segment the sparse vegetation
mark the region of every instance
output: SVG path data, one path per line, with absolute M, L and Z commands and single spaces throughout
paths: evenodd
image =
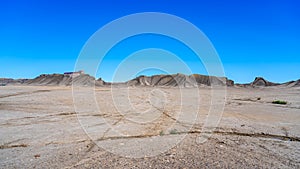
M 164 132 L 162 131 L 160 131 L 159 135 L 162 136 L 164 135 Z
M 283 105 L 287 104 L 287 101 L 277 100 L 275 100 L 271 103 L 276 104 L 282 104 Z
M 172 129 L 170 132 L 170 134 L 178 134 L 178 131 L 176 129 Z

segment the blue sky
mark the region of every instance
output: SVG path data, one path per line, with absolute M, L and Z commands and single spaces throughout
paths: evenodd
M 23 78 L 33 78 L 43 73 L 60 73 L 73 70 L 77 57 L 85 43 L 93 33 L 106 24 L 125 15 L 141 12 L 161 12 L 175 15 L 187 20 L 195 25 L 206 34 L 216 49 L 223 64 L 226 77 L 241 83 L 250 82 L 257 76 L 262 76 L 271 81 L 280 82 L 299 79 L 300 57 L 300 2 L 296 0 L 243 0 L 228 0 L 224 1 L 214 0 L 210 1 L 192 0 L 134 0 L 72 1 L 57 1 L 51 0 L 21 1 L 11 0 L 1 2 L 0 9 L 0 77 Z M 128 55 L 136 50 L 144 48 L 161 48 L 166 50 L 179 49 L 176 54 L 180 55 L 182 60 L 187 63 L 194 73 L 206 74 L 205 70 L 199 61 L 193 59 L 192 54 L 182 46 L 175 44 L 178 42 L 162 43 L 171 40 L 163 37 L 145 35 L 141 37 L 134 37 L 123 42 L 108 54 L 99 69 L 96 76 L 108 81 L 112 79 L 115 67 Z M 145 45 L 134 45 L 141 42 Z M 147 71 L 143 73 L 152 73 Z

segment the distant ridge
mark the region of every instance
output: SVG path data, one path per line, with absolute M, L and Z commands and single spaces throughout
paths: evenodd
M 11 84 L 18 85 L 19 84 L 20 85 L 25 83 L 28 79 L 19 79 L 5 78 L 0 78 L 0 86 L 7 86 L 5 85 Z
M 155 86 L 178 87 L 176 86 L 185 87 L 210 86 L 226 86 L 249 87 L 253 88 L 260 87 L 270 87 L 274 86 L 283 87 L 300 87 L 300 79 L 296 81 L 291 81 L 284 83 L 276 83 L 268 81 L 261 77 L 256 77 L 253 82 L 246 84 L 235 84 L 234 81 L 224 77 L 209 76 L 197 74 L 187 75 L 181 74 L 163 75 L 143 76 L 143 75 L 123 83 L 109 83 L 104 81 L 100 78 L 96 80 L 94 77 L 84 73 L 82 74 L 43 74 L 33 79 L 18 79 L 4 78 L 0 78 L 0 86 L 13 85 L 20 85 L 43 86 L 72 86 L 70 85 L 79 86 L 108 86 L 112 85 L 131 86 Z
M 296 81 L 291 81 L 283 83 L 277 83 L 271 82 L 267 80 L 262 77 L 256 77 L 253 82 L 246 84 L 236 84 L 236 86 L 243 87 L 271 87 L 275 86 L 280 87 L 300 87 L 300 79 Z

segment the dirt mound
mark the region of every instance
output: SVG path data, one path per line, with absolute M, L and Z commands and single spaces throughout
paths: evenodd
M 127 85 L 146 86 L 165 86 L 174 87 L 178 86 L 187 87 L 195 87 L 200 85 L 213 86 L 211 85 L 233 86 L 234 84 L 235 83 L 231 80 L 226 79 L 228 78 L 222 77 L 208 76 L 196 74 L 190 75 L 178 74 L 175 74 L 171 75 L 164 75 L 144 76 L 140 76 L 127 82 Z
M 104 82 L 101 79 L 95 80 L 95 78 L 87 74 L 84 74 L 76 76 L 61 74 L 43 74 L 33 79 L 28 80 L 22 84 L 27 85 L 31 85 L 50 86 L 69 86 L 73 84 L 73 85 L 78 86 L 94 86 L 94 85 L 98 86 L 102 86 Z

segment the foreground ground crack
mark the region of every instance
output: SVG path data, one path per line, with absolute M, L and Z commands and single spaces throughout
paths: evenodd
M 299 137 L 295 137 L 280 135 L 264 133 L 251 133 L 235 132 L 217 131 L 215 131 L 211 133 L 214 134 L 223 135 L 242 136 L 247 137 L 266 138 L 279 140 L 286 141 L 293 141 L 300 142 L 300 138 Z M 119 136 L 107 137 L 96 140 L 96 141 L 113 140 L 124 139 L 141 138 L 145 138 L 158 136 L 160 135 L 150 134 L 148 135 L 143 135 L 125 136 Z M 202 134 L 200 133 L 208 134 L 212 134 L 209 132 L 202 132 L 197 130 L 187 131 L 180 132 L 180 131 L 176 133 L 176 135 L 181 134 Z M 173 135 L 175 134 L 166 134 L 163 136 Z

